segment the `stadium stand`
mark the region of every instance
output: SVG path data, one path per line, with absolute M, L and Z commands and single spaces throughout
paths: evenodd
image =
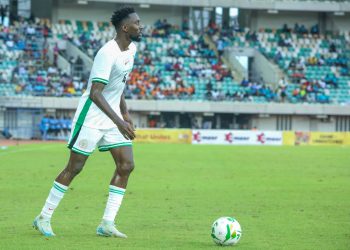
M 213 51 L 209 49 L 204 41 L 202 36 L 199 36 L 188 30 L 181 30 L 177 27 L 169 24 L 165 21 L 158 20 L 153 27 L 145 27 L 145 38 L 139 45 L 139 49 L 138 56 L 135 62 L 135 68 L 130 76 L 130 80 L 126 90 L 126 97 L 133 99 L 189 99 L 200 100 L 204 99 L 217 100 L 221 100 L 224 95 L 220 95 L 216 89 L 212 94 L 211 89 L 206 87 L 212 85 L 213 80 L 221 82 L 215 85 L 222 85 L 227 86 L 231 84 L 232 77 L 229 72 L 222 63 L 218 62 Z M 107 23 L 71 21 L 65 20 L 53 26 L 53 33 L 55 37 L 68 40 L 84 51 L 92 58 L 100 47 L 109 39 L 113 36 L 113 28 Z
M 132 99 L 171 99 L 225 101 L 247 101 L 261 103 L 275 101 L 279 102 L 340 103 L 346 102 L 350 93 L 350 79 L 348 65 L 349 60 L 346 45 L 349 40 L 349 33 L 328 34 L 320 34 L 317 26 L 313 26 L 310 31 L 302 25 L 296 25 L 293 30 L 285 26 L 278 30 L 265 29 L 254 32 L 247 29 L 233 30 L 224 30 L 210 22 L 206 31 L 217 45 L 218 56 L 209 48 L 202 35 L 195 34 L 187 29 L 182 29 L 159 19 L 154 25 L 145 27 L 145 37 L 139 45 L 139 51 L 126 90 L 126 97 Z M 47 20 L 39 20 L 32 22 L 21 20 L 8 28 L 1 26 L 0 43 L 2 61 L 0 67 L 0 94 L 6 95 L 63 96 L 79 96 L 84 90 L 86 79 L 70 76 L 54 65 L 49 65 L 47 59 L 47 38 L 70 41 L 92 59 L 99 48 L 114 35 L 113 27 L 107 22 L 63 20 L 51 25 Z M 220 57 L 225 47 L 238 47 L 255 48 L 280 67 L 285 73 L 286 77 L 273 87 L 263 81 L 254 81 L 244 79 L 238 84 L 227 65 L 223 63 Z
M 21 19 L 8 27 L 0 25 L 0 55 L 1 59 L 0 72 L 0 95 L 9 96 L 15 95 L 20 96 L 68 96 L 81 95 L 86 82 L 82 79 L 78 79 L 70 76 L 56 66 L 55 63 L 50 64 L 47 57 L 48 47 L 48 39 L 51 35 L 50 22 L 47 20 L 42 20 L 38 19 L 34 22 L 30 20 Z
M 347 103 L 350 92 L 349 51 L 345 45 L 350 42 L 350 36 L 349 32 L 332 33 L 320 34 L 317 25 L 312 26 L 309 31 L 304 25 L 295 24 L 294 30 L 285 25 L 280 29 L 276 30 L 268 29 L 264 29 L 257 32 L 252 32 L 248 29 L 235 31 L 231 30 L 221 30 L 209 25 L 207 33 L 210 34 L 218 48 L 235 47 L 256 48 L 284 71 L 290 84 L 280 84 L 275 94 L 281 98 L 286 95 L 288 100 L 293 103 L 301 102 L 318 103 Z M 256 89 L 257 83 L 252 83 L 248 82 L 244 84 L 250 91 Z

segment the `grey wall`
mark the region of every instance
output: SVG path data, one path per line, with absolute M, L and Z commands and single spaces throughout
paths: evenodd
M 84 5 L 77 4 L 77 1 L 63 1 L 55 0 L 53 6 L 54 7 L 52 20 L 55 22 L 66 19 L 75 20 L 107 21 L 109 21 L 112 14 L 114 10 L 118 9 L 122 5 L 119 3 L 107 2 L 103 3 L 99 2 L 88 2 L 88 4 Z M 184 15 L 188 13 L 188 8 L 180 6 L 167 6 L 153 5 L 149 8 L 140 8 L 139 5 L 135 5 L 129 4 L 134 7 L 139 15 L 143 23 L 148 25 L 152 24 L 159 19 L 167 19 L 169 23 L 180 25 L 182 21 Z
M 42 18 L 46 18 L 51 19 L 53 7 L 53 0 L 32 0 L 31 3 L 31 10 L 33 14 L 37 17 Z
M 264 104 L 229 102 L 211 102 L 203 101 L 199 102 L 187 101 L 181 101 L 177 100 L 173 101 L 128 100 L 127 101 L 128 106 L 132 111 L 139 112 L 193 112 L 224 113 L 247 114 L 294 115 L 309 115 L 313 116 L 318 115 L 331 115 L 350 116 L 350 110 L 348 106 L 338 105 L 304 104 L 300 105 L 285 103 L 268 103 Z M 78 104 L 79 98 L 42 97 L 20 97 L 16 96 L 12 97 L 5 97 L 1 96 L 0 101 L 0 107 L 28 108 L 39 108 L 62 109 L 76 109 Z
M 4 127 L 4 109 L 1 109 L 0 107 L 0 129 L 3 129 Z
M 350 29 L 350 13 L 345 13 L 345 15 L 343 16 L 336 16 L 332 13 L 327 13 L 326 16 L 326 30 L 345 30 L 349 31 Z
M 258 30 L 261 28 L 271 28 L 275 29 L 280 28 L 286 23 L 290 27 L 294 27 L 294 24 L 297 23 L 306 25 L 307 28 L 309 28 L 313 25 L 318 23 L 318 12 L 305 12 L 285 11 L 281 11 L 277 14 L 270 14 L 265 10 L 261 10 L 257 11 L 255 10 L 250 16 L 250 28 L 253 30 Z M 242 18 L 244 20 L 246 19 Z

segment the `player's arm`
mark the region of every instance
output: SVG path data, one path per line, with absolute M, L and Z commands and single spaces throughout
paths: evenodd
M 123 135 L 126 139 L 134 140 L 135 136 L 134 130 L 131 124 L 121 119 L 111 107 L 106 100 L 102 94 L 102 92 L 105 86 L 103 83 L 95 82 L 93 82 L 92 85 L 89 97 L 96 105 L 102 111 L 115 123 L 119 130 Z
M 127 106 L 125 99 L 124 92 L 121 97 L 120 106 L 121 113 L 123 117 L 124 121 L 128 122 L 134 129 L 134 126 L 130 115 L 128 111 Z

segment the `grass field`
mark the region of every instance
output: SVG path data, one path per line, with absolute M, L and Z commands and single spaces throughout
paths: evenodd
M 61 170 L 67 161 L 68 151 L 63 144 L 35 144 L 10 147 L 6 150 L 0 150 L 0 249 L 219 249 L 210 238 L 211 223 L 220 216 L 234 216 L 241 224 L 243 232 L 241 241 L 231 249 L 326 249 L 350 249 L 350 147 L 247 147 L 174 145 L 139 144 L 134 146 L 136 168 L 131 178 L 117 221 L 119 229 L 129 235 L 128 240 L 109 238 L 100 238 L 95 235 L 95 230 L 102 216 L 107 196 L 107 188 L 114 166 L 109 153 L 95 153 L 89 160 L 84 170 L 75 180 L 53 216 L 52 224 L 57 237 L 46 239 L 31 227 L 32 220 L 40 211 L 51 187 L 54 178 Z

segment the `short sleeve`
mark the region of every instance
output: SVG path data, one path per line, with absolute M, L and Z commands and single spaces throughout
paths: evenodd
M 98 52 L 95 57 L 92 68 L 91 73 L 91 81 L 94 82 L 98 82 L 106 85 L 109 83 L 109 79 L 114 61 L 113 53 L 108 53 L 108 50 L 107 50 L 103 48 L 98 51 Z

